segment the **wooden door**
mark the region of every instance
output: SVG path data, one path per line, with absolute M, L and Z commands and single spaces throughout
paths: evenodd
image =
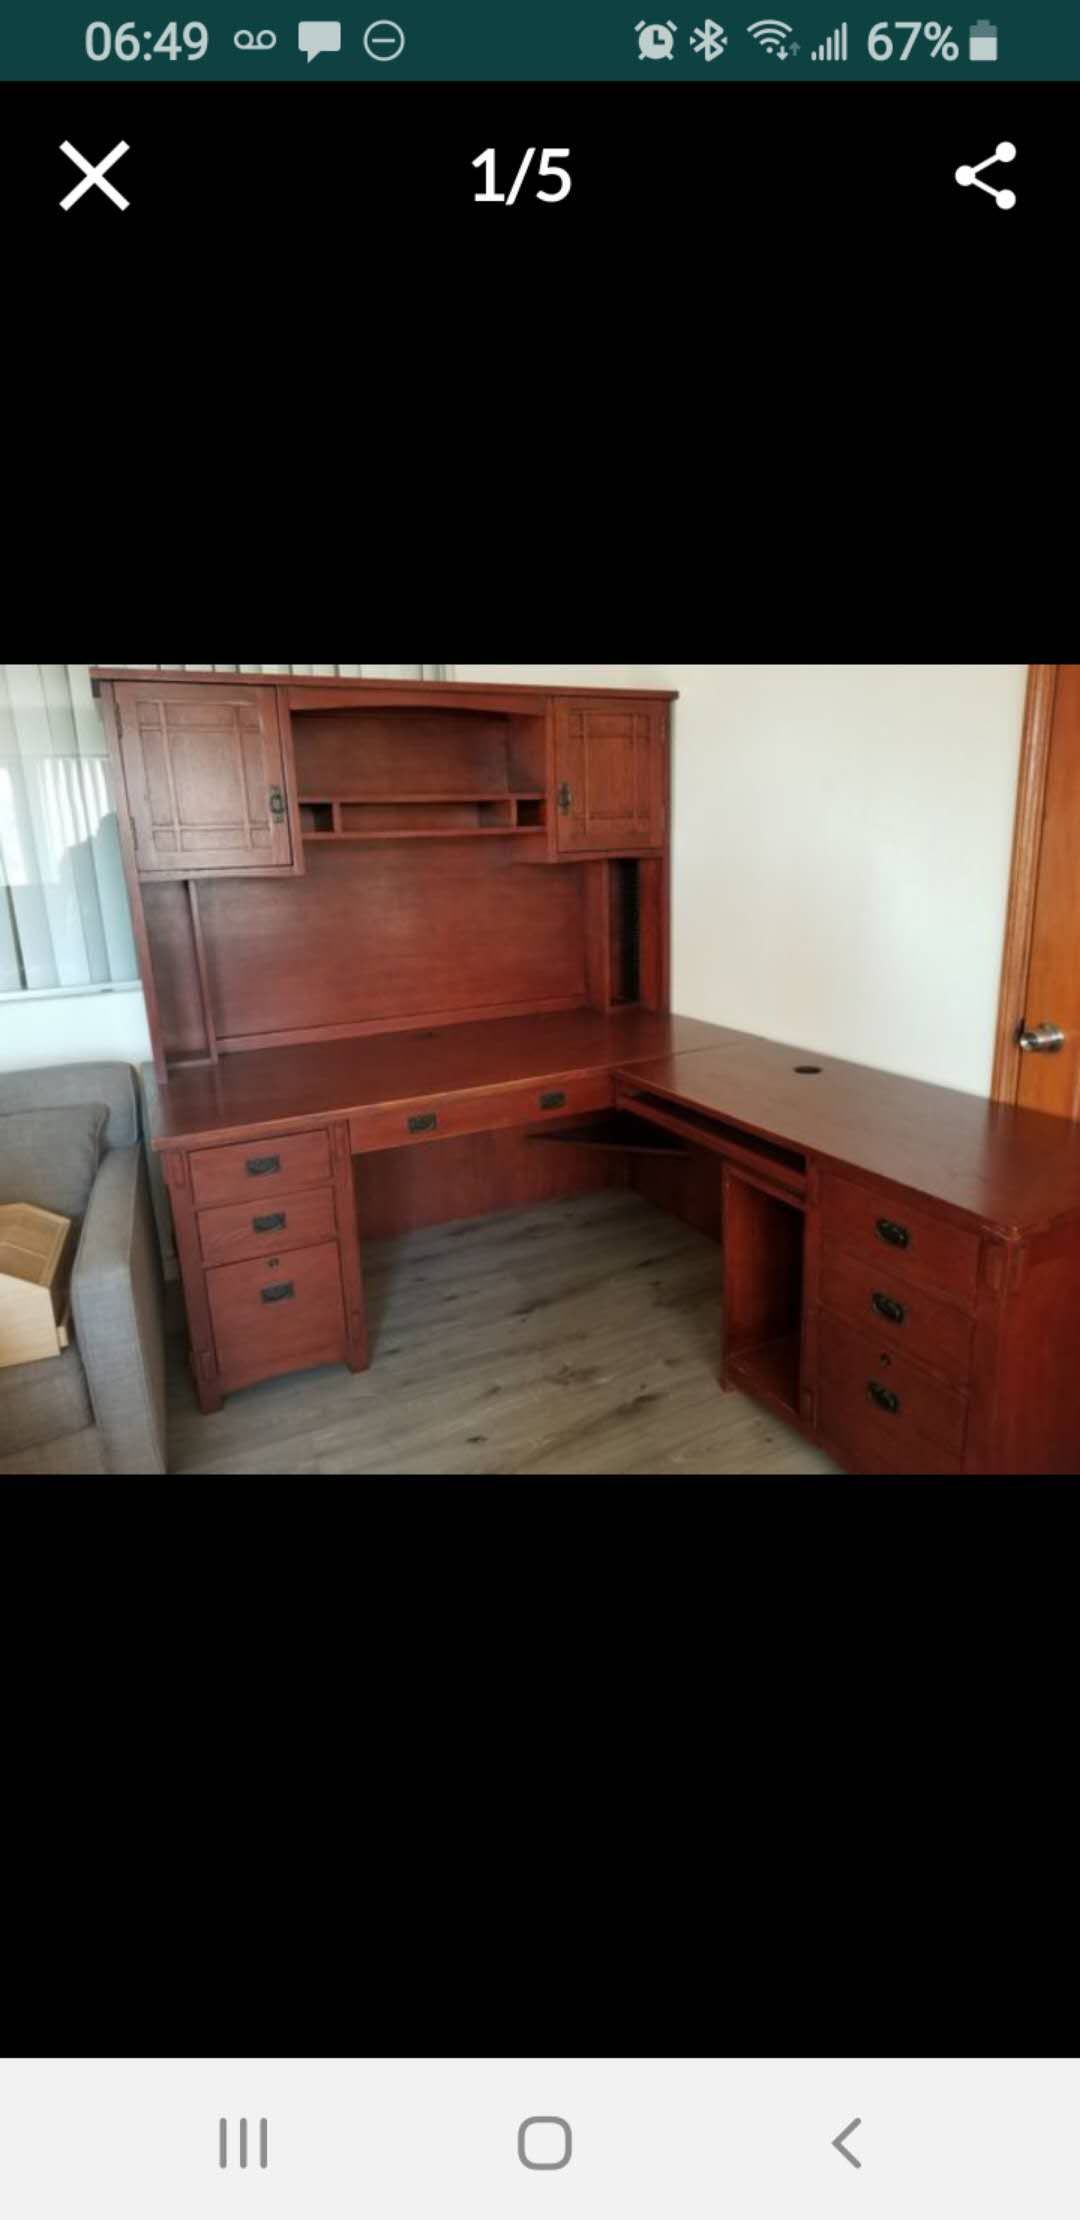
M 118 683 L 115 689 L 119 750 L 135 845 L 135 863 L 140 877 L 220 873 L 290 871 L 301 867 L 299 842 L 294 840 L 293 811 L 275 688 L 159 682 L 148 676 L 147 683 Z
M 1080 1113 L 1080 664 L 1032 667 L 1021 764 L 993 1094 L 1028 1107 L 1075 1119 Z M 1047 1028 L 1065 1035 L 1060 1047 L 1042 1047 L 1038 1038 Z M 1018 1036 L 1032 1044 L 1021 1047 Z
M 666 773 L 666 719 L 663 710 L 649 704 L 560 700 L 555 709 L 555 754 L 557 847 L 561 853 L 615 853 L 628 850 L 661 848 L 664 836 Z

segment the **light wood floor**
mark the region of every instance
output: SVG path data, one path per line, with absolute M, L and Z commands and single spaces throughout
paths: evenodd
M 202 1417 L 195 1404 L 180 1336 L 170 1337 L 170 1470 L 193 1474 L 447 1475 L 816 1475 L 838 1469 L 782 1423 L 740 1394 L 721 1395 L 716 1378 L 719 1314 L 719 1251 L 713 1242 L 630 1192 L 610 1191 L 538 1208 L 452 1223 L 367 1247 L 364 1259 L 372 1364 L 363 1375 L 336 1366 L 263 1383 L 228 1397 L 222 1413 Z

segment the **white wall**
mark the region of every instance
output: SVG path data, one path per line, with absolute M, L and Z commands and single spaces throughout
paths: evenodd
M 151 1053 L 143 993 L 138 986 L 97 992 L 0 1000 L 0 1071 L 70 1061 L 123 1060 L 136 1064 L 149 1060 Z
M 456 678 L 675 687 L 673 801 L 673 1007 L 688 1014 L 976 1092 L 989 1089 L 1026 669 L 1019 665 L 458 665 Z

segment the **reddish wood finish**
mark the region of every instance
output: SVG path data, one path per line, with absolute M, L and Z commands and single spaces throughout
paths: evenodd
M 804 1192 L 806 1181 L 806 1159 L 800 1153 L 682 1100 L 678 1101 L 644 1085 L 639 1075 L 632 1080 L 620 1073 L 616 1087 L 617 1105 L 641 1116 L 706 1149 L 713 1150 L 750 1171 L 766 1174 L 774 1184 L 788 1188 L 797 1196 Z M 635 1074 L 647 1072 L 647 1066 L 634 1066 Z
M 610 852 L 661 847 L 665 829 L 665 717 L 645 701 L 596 706 L 584 699 L 559 701 L 555 710 L 556 837 L 559 853 Z
M 340 1261 L 346 1318 L 346 1360 L 352 1370 L 364 1369 L 368 1362 L 366 1310 L 361 1276 L 348 1130 L 344 1121 L 335 1121 L 330 1130 Z
M 181 1150 L 168 1149 L 163 1156 L 164 1178 L 170 1201 L 187 1314 L 192 1372 L 201 1409 L 208 1413 L 222 1408 L 223 1392 L 214 1341 L 190 1175 L 190 1156 Z
M 257 1260 L 216 1267 L 206 1273 L 208 1301 L 222 1381 L 228 1389 L 280 1372 L 342 1360 L 347 1352 L 347 1331 L 338 1245 L 333 1241 Z
M 218 1206 L 198 1212 L 199 1239 L 203 1263 L 210 1265 L 239 1261 L 335 1238 L 336 1220 L 333 1189 L 326 1186 L 279 1195 L 262 1203 L 255 1197 L 242 1203 Z
M 822 1191 L 823 1233 L 826 1244 L 836 1244 L 862 1259 L 881 1277 L 894 1270 L 916 1285 L 950 1295 L 970 1308 L 974 1303 L 979 1253 L 979 1236 L 912 1206 L 909 1194 L 877 1184 L 872 1187 L 826 1171 Z
M 1065 1119 L 982 1100 L 668 1014 L 667 698 L 377 682 L 251 682 L 115 674 L 125 718 L 121 747 L 109 683 L 102 702 L 143 835 L 138 868 L 127 809 L 120 827 L 159 1070 L 174 1056 L 205 1059 L 170 1071 L 155 1112 L 187 1301 L 197 1393 L 209 1410 L 234 1386 L 306 1363 L 367 1360 L 356 1214 L 368 1235 L 627 1180 L 715 1233 L 725 1190 L 725 1379 L 762 1399 L 858 1472 L 950 1474 L 1080 1468 L 1080 1395 L 1073 1352 L 1080 1299 L 1080 1129 Z M 249 782 L 242 812 L 224 794 L 266 763 L 267 734 L 277 735 L 294 862 L 274 865 L 280 884 L 236 862 L 257 827 Z M 615 1105 L 680 1140 L 687 1156 L 662 1162 L 588 1143 L 588 1123 Z M 216 1261 L 255 1237 L 254 1216 L 286 1215 L 273 1252 Z M 144 880 L 147 850 L 173 837 L 188 861 L 173 884 L 158 855 Z M 902 1306 L 902 1319 L 870 1314 L 875 1292 Z M 880 1240 L 879 1218 L 907 1229 L 903 1247 Z M 247 818 L 243 849 L 212 848 Z M 305 810 L 307 874 L 296 812 Z M 541 1091 L 567 1096 L 542 1110 Z
M 628 1166 L 628 1182 L 647 1199 L 719 1243 L 722 1238 L 722 1183 L 717 1177 L 716 1159 L 710 1152 L 690 1146 L 682 1157 L 646 1157 L 631 1154 Z
M 356 1367 L 367 1362 L 351 1149 L 386 1151 L 391 1166 L 369 1203 L 372 1223 L 418 1223 L 470 1209 L 625 1180 L 626 1158 L 598 1159 L 577 1143 L 530 1152 L 526 1130 L 610 1108 L 619 1056 L 665 1052 L 724 1033 L 665 1019 L 667 693 L 571 692 L 583 740 L 583 837 L 595 866 L 566 861 L 556 828 L 557 717 L 569 690 L 107 670 L 95 671 L 117 772 L 120 832 L 161 1092 L 155 1145 L 165 1152 L 201 1405 L 212 1410 L 232 1386 L 337 1351 Z M 316 1277 L 275 1309 L 257 1351 L 244 1291 L 272 1246 Z M 442 1142 L 441 1169 L 403 1170 L 430 1132 Z M 645 845 L 657 853 L 645 868 L 623 858 Z
M 744 1386 L 792 1418 L 798 1416 L 803 1302 L 803 1211 L 794 1197 L 764 1185 L 725 1160 L 722 1171 L 724 1207 L 724 1336 L 720 1370 L 723 1384 Z
M 948 1477 L 958 1475 L 963 1469 L 959 1456 L 921 1434 L 902 1417 L 894 1420 L 872 1405 L 858 1379 L 853 1380 L 830 1371 L 821 1373 L 819 1388 L 819 1437 L 826 1450 L 851 1471 L 867 1475 L 886 1474 Z
M 742 1042 L 624 1068 L 618 1078 L 618 1099 L 670 1129 L 712 1127 L 709 1145 L 738 1162 L 759 1134 L 766 1147 L 802 1153 L 806 1174 L 800 1410 L 802 1425 L 848 1469 L 873 1474 L 1071 1473 L 1080 1468 L 1080 1389 L 1073 1355 L 1080 1296 L 1080 1163 L 1074 1126 L 1059 1118 L 1015 1110 L 748 1037 Z M 746 1200 L 726 1212 L 724 1235 L 735 1341 L 725 1349 L 726 1377 L 780 1410 L 793 1393 L 791 1351 L 784 1339 L 744 1340 L 757 1301 L 767 1323 L 777 1308 L 776 1274 L 794 1296 L 797 1271 L 780 1238 L 764 1242 Z M 875 1291 L 905 1306 L 899 1325 L 868 1313 Z M 908 1246 L 896 1247 L 877 1236 L 878 1217 L 907 1229 Z M 793 1068 L 802 1062 L 820 1065 L 820 1081 Z M 875 1400 L 868 1381 L 886 1392 Z
M 255 1210 L 295 1190 L 330 1180 L 330 1141 L 325 1129 L 304 1133 L 291 1132 L 276 1138 L 272 1145 L 254 1141 L 238 1145 L 212 1147 L 193 1152 L 189 1160 L 194 1201 L 199 1209 L 237 1197 Z
M 613 1072 L 629 1059 L 657 1057 L 725 1042 L 737 1047 L 747 1036 L 703 1021 L 638 1010 L 579 1011 L 466 1023 L 224 1057 L 218 1066 L 175 1072 L 160 1093 L 152 1139 L 154 1148 L 211 1145 L 234 1133 L 257 1135 L 352 1111 L 530 1082 L 539 1086 L 550 1076 Z
M 96 675 L 116 766 L 122 841 L 157 1069 L 269 1047 L 483 1018 L 636 1002 L 666 1008 L 667 695 L 363 681 L 100 671 Z M 557 822 L 557 722 L 571 702 L 582 760 L 581 821 L 563 838 Z M 618 863 L 615 881 L 566 860 L 569 853 L 629 855 L 646 846 L 657 852 L 650 864 Z
M 1007 1235 L 1034 1230 L 1080 1210 L 1080 1125 L 748 1035 L 723 1047 L 622 1068 L 619 1092 L 627 1102 L 635 1089 L 685 1102 L 700 1115 L 737 1123 L 771 1141 L 831 1160 L 845 1175 L 908 1190 L 907 1207 L 934 1200 L 943 1218 L 984 1224 Z M 818 1066 L 818 1076 L 797 1076 L 799 1065 Z
M 834 1316 L 878 1338 L 883 1346 L 920 1360 L 959 1386 L 966 1386 L 970 1371 L 973 1323 L 971 1312 L 928 1292 L 908 1279 L 884 1256 L 866 1260 L 829 1243 L 823 1258 L 820 1301 Z
M 411 679 L 321 677 L 306 679 L 289 674 L 243 673 L 243 685 L 281 688 L 301 707 L 309 706 L 314 695 L 322 702 L 332 697 L 348 708 L 363 703 L 411 704 L 425 710 L 442 702 L 455 710 L 475 699 L 478 706 L 489 709 L 504 699 L 508 713 L 518 713 L 526 706 L 541 712 L 548 697 L 581 696 L 581 686 L 542 686 L 497 682 L 420 681 Z M 92 681 L 127 679 L 140 675 L 129 667 L 91 666 Z M 186 671 L 174 675 L 190 685 L 222 685 L 221 671 Z M 676 690 L 634 688 L 634 698 L 666 703 L 678 698 Z M 592 687 L 588 698 L 624 702 L 627 697 L 626 689 Z
M 220 1044 L 248 1041 L 257 1049 L 265 1036 L 324 1027 L 379 1027 L 484 1010 L 496 1017 L 511 1005 L 533 1009 L 548 1003 L 585 1005 L 586 981 L 581 871 L 567 865 L 542 872 L 518 868 L 519 839 L 495 838 L 376 843 L 361 850 L 344 843 L 308 844 L 308 872 L 302 881 L 247 883 L 228 877 L 204 883 L 200 892 L 215 1027 Z
M 190 877 L 206 872 L 292 872 L 303 867 L 290 818 L 283 740 L 279 729 L 276 694 L 226 682 L 194 690 L 186 683 L 150 674 L 115 686 L 114 698 L 119 731 L 119 773 L 135 836 L 135 860 L 140 876 Z
M 352 711 L 293 707 L 292 728 L 299 793 L 304 797 L 364 801 L 498 796 L 515 791 L 543 791 L 543 766 L 527 748 L 535 723 L 531 717 L 519 735 L 517 719 L 487 711 L 393 709 L 381 710 L 359 707 Z
M 451 1220 L 472 1220 L 487 1213 L 526 1208 L 628 1183 L 625 1157 L 584 1146 L 531 1144 L 526 1128 L 479 1133 L 445 1141 L 436 1148 L 399 1148 L 357 1157 L 352 1162 L 360 1240 L 382 1239 Z
M 1017 1030 L 1026 1013 L 1028 979 L 1039 878 L 1039 864 L 1051 750 L 1058 665 L 1034 664 L 1029 669 L 1017 788 L 1009 898 L 1004 939 L 991 1095 L 997 1100 L 1015 1101 L 1021 1077 L 1023 1057 L 1016 1044 Z
M 963 1450 L 967 1408 L 966 1396 L 938 1380 L 925 1367 L 899 1353 L 895 1344 L 826 1314 L 821 1323 L 819 1351 L 820 1376 L 833 1384 L 836 1413 L 846 1425 L 852 1424 L 855 1438 L 869 1426 L 879 1428 L 885 1456 L 894 1457 L 898 1445 L 908 1445 L 913 1434 L 958 1458 Z M 887 1408 L 872 1392 L 895 1398 L 896 1410 Z
M 353 1153 L 412 1145 L 466 1133 L 552 1120 L 613 1106 L 615 1085 L 609 1072 L 581 1076 L 550 1074 L 542 1083 L 449 1096 L 427 1096 L 389 1108 L 365 1108 L 353 1113 L 348 1124 Z
M 1080 1114 L 1080 780 L 1080 663 L 1060 665 L 1055 692 L 1027 973 L 1022 1013 L 1028 1028 L 1046 1021 L 1058 1024 L 1066 1034 L 1062 1047 L 1053 1054 L 1024 1052 L 1014 1047 L 1015 1099 L 1025 1107 L 1076 1119 Z

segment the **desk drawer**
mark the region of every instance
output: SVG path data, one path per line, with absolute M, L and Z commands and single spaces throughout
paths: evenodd
M 217 1266 L 206 1272 L 206 1286 L 220 1371 L 229 1385 L 345 1355 L 346 1328 L 338 1245 L 330 1242 L 258 1260 Z
M 863 1185 L 828 1171 L 822 1181 L 822 1224 L 826 1251 L 833 1244 L 872 1263 L 879 1272 L 890 1262 L 901 1269 L 907 1281 L 939 1290 L 970 1308 L 974 1306 L 980 1237 L 912 1205 L 904 1194 L 883 1187 Z
M 215 1207 L 197 1214 L 201 1254 L 206 1265 L 219 1265 L 335 1238 L 336 1226 L 333 1188 L 318 1187 L 264 1198 L 253 1194 L 249 1202 Z
M 969 1312 L 924 1291 L 900 1275 L 885 1251 L 872 1263 L 828 1245 L 822 1260 L 821 1297 L 825 1309 L 873 1338 L 897 1356 L 918 1358 L 963 1389 L 968 1379 L 973 1322 Z
M 190 1162 L 193 1195 L 197 1208 L 234 1200 L 257 1198 L 260 1212 L 267 1197 L 331 1180 L 329 1137 L 325 1128 L 192 1152 Z
M 471 1094 L 422 1099 L 393 1106 L 354 1111 L 350 1120 L 350 1145 L 354 1153 L 511 1126 L 532 1124 L 613 1105 L 615 1085 L 609 1072 L 574 1078 L 556 1078 Z
M 918 1363 L 900 1356 L 879 1337 L 870 1337 L 827 1315 L 821 1315 L 819 1345 L 819 1421 L 823 1432 L 839 1444 L 849 1438 L 855 1443 L 876 1444 L 877 1453 L 900 1470 L 935 1471 L 938 1457 L 947 1460 L 942 1469 L 957 1469 L 963 1448 L 967 1413 L 967 1398 L 933 1378 Z
M 845 1403 L 842 1389 L 833 1381 L 822 1380 L 819 1393 L 818 1430 L 825 1447 L 853 1474 L 887 1472 L 902 1476 L 956 1476 L 963 1470 L 961 1460 L 918 1434 L 889 1435 L 870 1410 L 865 1416 Z

